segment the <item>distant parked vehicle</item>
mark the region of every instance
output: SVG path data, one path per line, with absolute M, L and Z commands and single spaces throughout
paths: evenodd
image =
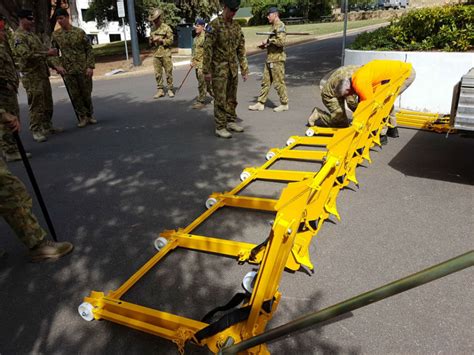
M 408 5 L 408 0 L 384 0 L 384 8 L 387 9 L 391 8 L 395 9 L 406 8 Z

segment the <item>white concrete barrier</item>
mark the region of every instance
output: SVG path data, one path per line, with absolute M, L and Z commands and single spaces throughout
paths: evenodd
M 345 50 L 345 65 L 361 65 L 375 59 L 393 59 L 411 63 L 416 71 L 416 79 L 412 85 L 396 100 L 396 106 L 412 110 L 445 113 L 449 113 L 451 109 L 452 94 L 454 85 L 474 66 L 474 52 L 461 53 L 453 52 L 412 52 L 378 51 L 369 51 L 349 50 Z

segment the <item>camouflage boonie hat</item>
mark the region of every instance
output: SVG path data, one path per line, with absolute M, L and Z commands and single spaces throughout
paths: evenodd
M 151 11 L 148 18 L 149 21 L 152 22 L 159 18 L 163 13 L 162 10 L 158 9 L 155 9 Z

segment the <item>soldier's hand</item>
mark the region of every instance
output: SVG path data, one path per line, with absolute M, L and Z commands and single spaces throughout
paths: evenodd
M 14 132 L 19 131 L 20 129 L 20 122 L 17 116 L 14 115 L 9 113 L 3 113 L 3 120 L 10 129 Z
M 87 68 L 86 71 L 86 76 L 90 77 L 90 79 L 93 75 L 93 69 L 91 68 Z
M 60 66 L 56 66 L 58 67 L 55 67 L 55 70 L 61 75 L 65 75 L 66 73 L 66 69 L 65 71 L 64 67 Z
M 212 78 L 212 74 L 206 74 L 205 73 L 204 78 L 206 82 L 211 82 Z
M 248 73 L 244 73 L 246 74 L 242 74 L 242 77 L 244 82 L 247 81 L 248 77 Z
M 48 48 L 47 55 L 48 56 L 58 56 L 59 52 L 58 49 L 54 48 L 50 48 L 49 50 Z
M 190 64 L 191 69 L 192 68 L 196 65 L 192 62 Z

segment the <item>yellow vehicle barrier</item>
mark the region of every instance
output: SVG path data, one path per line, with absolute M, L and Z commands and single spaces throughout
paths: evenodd
M 336 204 L 339 191 L 351 182 L 358 184 L 355 173 L 356 167 L 365 160 L 370 161 L 370 148 L 380 143 L 379 137 L 381 129 L 387 124 L 388 115 L 401 86 L 410 72 L 401 72 L 399 78 L 377 89 L 374 100 L 361 102 L 355 112 L 352 126 L 342 129 L 311 127 L 305 137 L 293 136 L 288 139 L 286 148 L 273 148 L 266 154 L 267 162 L 257 168 L 246 168 L 241 175 L 241 183 L 229 192 L 212 194 L 206 202 L 207 210 L 185 228 L 163 231 L 155 242 L 157 253 L 122 285 L 118 289 L 107 293 L 92 291 L 79 307 L 79 312 L 85 320 L 104 319 L 168 339 L 176 343 L 182 353 L 185 343 L 189 341 L 201 346 L 206 346 L 215 353 L 225 346 L 241 342 L 264 332 L 267 323 L 272 317 L 278 306 L 281 296 L 278 287 L 284 269 L 296 270 L 303 266 L 313 269 L 308 250 L 310 242 L 318 233 L 326 219 L 333 215 L 340 219 Z M 162 259 L 177 248 L 182 248 L 235 257 L 237 261 L 259 264 L 258 272 L 251 273 L 244 278 L 245 293 L 236 295 L 232 301 L 235 309 L 217 321 L 211 321 L 218 309 L 210 312 L 199 321 L 123 301 L 122 296 Z M 275 212 L 275 219 L 264 242 L 259 245 L 194 234 L 194 230 L 222 207 L 231 207 Z M 283 190 L 278 200 L 266 198 L 240 195 L 244 188 L 258 180 L 284 181 L 289 183 Z M 276 161 L 294 159 L 321 163 L 321 168 L 315 172 L 307 172 L 269 169 Z M 248 354 L 264 354 L 269 353 L 264 343 L 244 351 Z M 313 150 L 301 150 L 299 146 L 309 146 Z
M 457 131 L 450 126 L 450 119 L 449 115 L 444 115 L 437 113 L 431 113 L 414 111 L 406 110 L 401 110 L 396 113 L 397 124 L 401 126 L 418 129 L 431 131 L 439 133 L 453 133 Z

